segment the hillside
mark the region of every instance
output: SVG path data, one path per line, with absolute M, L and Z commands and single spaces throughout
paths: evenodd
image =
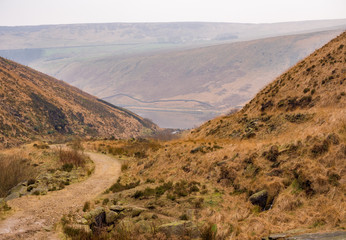
M 107 152 L 114 155 L 123 155 L 137 158 L 125 160 L 121 178 L 93 204 L 105 214 L 108 226 L 102 233 L 105 240 L 111 235 L 116 237 L 125 231 L 122 227 L 126 224 L 126 236 L 130 239 L 147 238 L 156 239 L 193 238 L 200 235 L 205 239 L 260 239 L 275 233 L 284 233 L 268 239 L 287 239 L 291 236 L 307 233 L 340 231 L 341 239 L 345 237 L 346 219 L 346 203 L 345 199 L 346 183 L 346 148 L 345 95 L 346 31 L 339 36 L 295 65 L 264 88 L 241 111 L 209 121 L 179 140 L 161 143 L 146 141 L 110 141 L 90 142 L 86 144 L 87 148 Z M 91 229 L 89 233 L 100 232 L 92 218 L 87 220 L 84 226 Z M 83 222 L 82 216 L 76 216 L 79 222 Z
M 271 136 L 277 136 L 283 133 L 289 133 L 296 137 L 300 135 L 307 135 L 307 126 L 312 127 L 314 132 L 324 132 L 327 125 L 334 125 L 337 120 L 342 121 L 345 115 L 345 83 L 346 77 L 345 60 L 345 38 L 346 32 L 326 45 L 305 59 L 297 64 L 263 89 L 239 112 L 235 114 L 210 121 L 194 131 L 193 137 L 202 138 L 209 136 L 213 137 L 228 138 L 247 138 L 255 137 L 261 139 Z M 321 118 L 326 122 L 321 124 Z
M 151 119 L 162 127 L 190 128 L 221 114 L 226 113 L 232 108 L 242 105 L 249 100 L 264 86 L 272 79 L 321 46 L 339 34 L 342 31 L 327 31 L 271 38 L 212 46 L 181 51 L 171 51 L 162 53 L 146 54 L 137 54 L 133 56 L 113 56 L 84 59 L 68 58 L 30 63 L 34 68 L 64 80 L 77 87 L 109 102 L 130 109 L 140 115 Z
M 79 90 L 63 82 L 29 68 L 0 57 L 0 143 L 1 147 L 15 144 L 38 138 L 45 137 L 51 138 L 62 135 L 67 136 L 93 136 L 123 138 L 138 136 L 146 129 L 151 130 L 155 130 L 156 126 L 152 123 L 124 109 L 116 107 Z

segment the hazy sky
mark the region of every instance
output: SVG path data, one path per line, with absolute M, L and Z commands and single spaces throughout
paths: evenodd
M 28 25 L 82 23 L 119 22 L 168 22 L 183 21 L 238 22 L 254 23 L 277 22 L 324 19 L 333 19 L 346 18 L 346 0 L 0 0 L 0 26 Z

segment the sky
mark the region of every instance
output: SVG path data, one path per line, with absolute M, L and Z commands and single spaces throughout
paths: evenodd
M 324 19 L 346 19 L 346 0 L 0 0 L 0 26 L 40 25 L 53 24 L 88 23 L 125 22 L 192 22 L 196 21 L 203 22 L 228 22 L 251 23 L 266 23 Z

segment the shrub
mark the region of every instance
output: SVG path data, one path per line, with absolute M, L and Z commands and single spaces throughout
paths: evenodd
M 77 138 L 75 139 L 69 144 L 68 144 L 73 150 L 80 151 L 84 151 L 84 149 L 81 139 Z
M 295 114 L 286 114 L 285 117 L 286 120 L 292 123 L 302 123 L 307 121 L 312 117 L 307 114 L 299 113 Z
M 310 91 L 310 88 L 305 88 L 303 91 L 303 93 L 306 93 Z
M 273 145 L 268 152 L 264 152 L 263 155 L 263 157 L 264 155 L 266 159 L 273 162 L 277 162 L 276 161 L 279 155 L 278 147 L 275 145 Z
M 114 193 L 117 192 L 119 192 L 130 189 L 137 187 L 140 183 L 139 179 L 138 181 L 123 185 L 124 184 L 120 183 L 120 179 L 117 179 L 119 180 L 108 189 Z
M 86 161 L 86 156 L 78 151 L 79 150 L 72 150 L 60 148 L 57 151 L 57 153 L 59 160 L 63 165 L 67 164 L 71 164 L 77 167 L 82 167 L 85 165 Z
M 312 147 L 311 152 L 314 157 L 321 155 L 326 152 L 328 152 L 329 148 L 329 142 L 326 140 L 325 140 L 320 144 L 316 144 Z
M 47 144 L 42 142 L 42 143 L 37 144 L 36 142 L 33 146 L 39 149 L 49 149 L 50 148 L 48 144 L 47 146 Z
M 149 177 L 146 181 L 146 183 L 155 183 L 155 179 L 150 179 Z
M 73 168 L 73 164 L 71 163 L 66 163 L 62 166 L 62 170 L 67 172 L 71 172 Z
M 143 191 L 141 191 L 137 190 L 133 195 L 132 197 L 136 199 L 140 198 L 140 197 L 144 196 L 144 195 Z
M 170 182 L 164 183 L 161 185 L 155 188 L 156 195 L 159 196 L 163 195 L 165 192 L 171 190 L 173 186 L 173 184 L 170 180 Z
M 126 171 L 129 167 L 129 165 L 127 164 L 122 164 L 121 169 L 121 171 Z
M 175 183 L 174 188 L 174 193 L 179 196 L 181 197 L 185 197 L 189 195 L 187 188 L 187 182 L 182 180 L 182 181 Z
M 83 212 L 88 212 L 86 211 L 90 210 L 90 203 L 88 200 L 86 203 L 85 201 L 83 208 Z
M 109 203 L 109 199 L 107 198 L 105 198 L 102 203 L 102 205 L 107 205 Z

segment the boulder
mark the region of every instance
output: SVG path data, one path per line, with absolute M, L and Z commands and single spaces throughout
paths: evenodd
M 268 192 L 265 190 L 261 190 L 263 191 L 256 192 L 255 194 L 251 195 L 249 199 L 250 201 L 253 205 L 257 205 L 264 209 L 266 205 L 268 197 Z
M 111 211 L 106 211 L 106 220 L 105 218 L 106 224 L 108 224 L 109 225 L 115 223 L 118 218 L 119 214 L 117 212 Z
M 106 222 L 106 216 L 105 211 L 103 207 L 97 207 L 97 208 L 93 210 L 89 213 L 93 222 L 92 225 L 94 227 L 102 227 Z
M 131 214 L 132 217 L 136 217 L 140 215 L 141 213 L 145 211 L 145 209 L 139 208 L 133 208 Z

